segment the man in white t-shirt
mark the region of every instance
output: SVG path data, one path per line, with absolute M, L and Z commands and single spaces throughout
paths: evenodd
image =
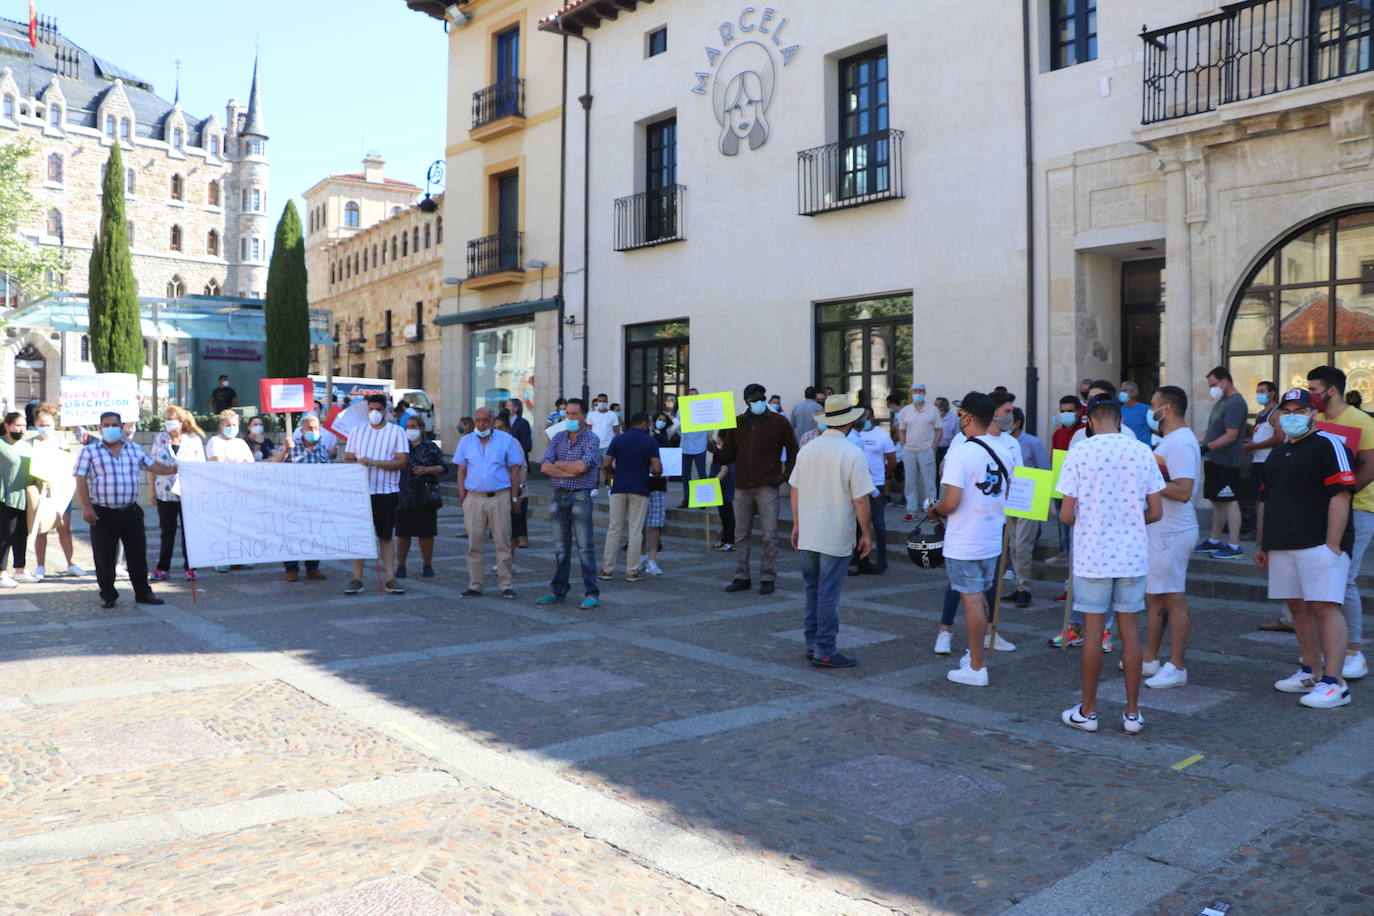
M 1188 684 L 1185 657 L 1190 631 L 1190 618 L 1186 595 L 1187 565 L 1198 537 L 1198 524 L 1193 502 L 1201 476 L 1201 452 L 1195 435 L 1186 423 L 1187 394 L 1178 386 L 1166 385 L 1154 391 L 1146 419 L 1152 431 L 1161 436 L 1154 455 L 1167 483 L 1161 493 L 1163 518 L 1148 526 L 1149 562 L 1146 583 L 1147 639 L 1141 665 L 1146 686 L 1153 688 L 1183 687 Z M 1163 640 L 1166 614 L 1170 641 L 1170 659 L 1161 665 L 1157 657 Z
M 405 594 L 405 589 L 394 579 L 392 539 L 399 497 L 400 473 L 407 463 L 410 449 L 405 433 L 398 425 L 388 422 L 386 415 L 387 404 L 386 395 L 375 394 L 368 397 L 368 424 L 352 432 L 345 447 L 344 461 L 359 463 L 366 467 L 375 533 L 379 543 L 379 558 L 385 577 L 384 589 L 391 594 Z M 362 588 L 363 559 L 354 559 L 352 565 L 352 578 L 344 590 L 346 594 L 357 594 Z
M 1123 728 L 1127 734 L 1138 734 L 1144 726 L 1138 705 L 1141 676 L 1141 647 L 1134 615 L 1144 609 L 1149 556 L 1147 525 L 1159 520 L 1163 513 L 1160 493 L 1166 486 L 1152 452 L 1132 434 L 1122 434 L 1120 404 L 1114 395 L 1100 395 L 1090 399 L 1087 412 L 1093 435 L 1070 449 L 1063 466 L 1058 487 L 1062 494 L 1061 521 L 1074 525 L 1072 565 L 1075 608 L 1085 616 L 1082 656 L 1082 702 L 1060 714 L 1063 724 L 1089 732 L 1097 731 L 1096 697 L 1103 652 L 1100 642 L 1109 609 L 1127 618 L 1120 628 L 1126 692 Z
M 612 440 L 622 432 L 618 415 L 610 410 L 608 397 L 605 393 L 597 394 L 592 411 L 586 416 L 586 423 L 598 439 L 601 459 L 603 465 Z
M 887 545 L 884 514 L 887 500 L 886 493 L 887 480 L 896 463 L 896 447 L 888 431 L 875 424 L 872 407 L 866 409 L 865 417 L 862 423 L 862 431 L 858 433 L 859 445 L 863 451 L 874 488 L 870 498 L 870 512 L 875 539 L 874 549 L 868 558 L 853 557 L 852 562 L 860 574 L 883 574 L 887 568 Z

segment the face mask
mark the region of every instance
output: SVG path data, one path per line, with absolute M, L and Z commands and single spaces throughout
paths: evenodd
M 1078 414 L 1075 412 L 1065 411 L 1058 414 L 1061 426 L 1066 427 L 1072 427 L 1076 423 Z
M 104 441 L 109 444 L 114 444 L 120 442 L 124 433 L 120 427 L 101 427 L 101 436 Z
M 239 432 L 239 428 L 236 424 L 235 426 L 227 426 L 222 429 L 222 434 L 227 438 L 233 438 L 238 436 Z
M 566 409 L 561 409 L 557 411 L 557 415 L 561 418 L 565 418 L 567 413 Z
M 19 431 L 15 432 L 10 432 L 9 436 L 11 440 L 17 442 L 21 440 L 23 436 L 23 431 Z
M 1292 413 L 1280 415 L 1279 426 L 1285 434 L 1292 438 L 1299 438 L 1309 432 L 1312 422 L 1312 417 L 1307 415 Z
M 604 412 L 608 410 L 608 404 L 605 402 L 598 402 L 596 405 L 596 409 L 601 412 Z
M 1118 398 L 1120 403 L 1124 404 L 1128 402 L 1130 398 L 1130 396 L 1127 392 L 1123 391 L 1118 393 Z
M 261 425 L 257 425 L 255 424 L 250 427 L 251 432 L 255 434 L 262 434 L 264 427 Z
M 1267 405 L 1269 401 L 1269 394 L 1266 392 L 1256 393 L 1257 403 L 1261 406 Z
M 45 439 L 49 437 L 54 431 L 54 427 L 48 426 L 40 426 L 36 428 L 38 436 Z
M 320 438 L 320 432 L 316 430 L 308 430 L 303 433 L 304 440 L 313 444 L 318 442 Z
M 924 394 L 917 394 L 913 396 L 913 402 L 916 404 L 924 404 L 926 397 Z
M 179 432 L 181 427 L 180 421 L 175 419 L 167 419 L 164 423 L 165 430 L 171 434 L 175 434 Z
M 1223 392 L 1220 386 L 1212 385 L 1214 386 L 1209 387 L 1209 395 L 1212 400 L 1219 400 L 1222 396 Z
M 656 429 L 660 430 L 664 430 L 667 426 L 666 421 L 662 420 L 656 420 L 655 425 Z
M 1312 393 L 1308 393 L 1313 408 L 1319 412 L 1324 412 L 1328 406 L 1329 400 L 1325 393 L 1320 395 Z
M 371 424 L 375 426 L 381 424 L 384 418 L 381 411 L 374 409 L 369 411 L 368 417 Z
M 864 422 L 863 429 L 864 431 L 868 431 L 872 430 L 874 424 L 871 420 L 867 420 Z
M 751 401 L 749 405 L 750 412 L 755 415 L 760 415 L 767 411 L 767 407 L 766 402 L 762 401 Z
M 999 430 L 1004 431 L 1010 431 L 1014 424 L 1016 418 L 1011 414 L 994 417 L 994 423 Z
M 493 430 L 489 428 L 484 430 L 482 429 L 476 429 L 474 430 L 476 434 L 479 438 L 486 438 L 490 436 Z
M 1158 433 L 1160 430 L 1160 419 L 1156 417 L 1155 413 L 1152 410 L 1147 412 L 1146 419 L 1149 429 L 1153 432 Z
M 774 412 L 780 413 L 782 412 L 782 408 L 781 404 L 771 404 L 770 407 Z
M 421 435 L 421 431 L 417 429 L 406 429 L 406 436 L 409 441 L 414 442 L 418 441 Z M 479 436 L 482 435 L 479 430 Z
M 564 423 L 567 432 L 577 432 L 580 428 L 581 424 L 579 420 L 567 419 Z

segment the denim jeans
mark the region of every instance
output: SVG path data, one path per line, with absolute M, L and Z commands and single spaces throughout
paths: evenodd
M 804 634 L 807 647 L 816 657 L 823 658 L 835 654 L 839 621 L 839 601 L 847 573 L 848 557 L 824 554 L 814 551 L 800 550 L 801 567 L 806 591 L 806 610 Z
M 682 453 L 682 477 L 683 503 L 687 502 L 689 494 L 688 492 L 690 479 L 706 479 L 706 452 L 694 454 Z M 697 470 L 695 476 L 690 472 L 693 467 Z
M 863 531 L 856 524 L 856 546 L 851 562 L 863 569 L 872 569 L 882 573 L 887 567 L 887 544 L 885 518 L 885 507 L 888 501 L 885 495 L 869 496 L 871 520 L 874 537 L 872 550 L 866 559 L 860 559 L 858 552 L 858 538 Z
M 593 506 L 589 490 L 566 491 L 554 490 L 550 518 L 553 528 L 556 566 L 550 589 L 555 596 L 564 597 L 570 592 L 570 565 L 572 542 L 576 536 L 585 596 L 598 598 L 599 592 L 596 575 L 596 555 L 593 537 Z
M 1342 611 L 1346 621 L 1349 633 L 1348 642 L 1356 645 L 1362 641 L 1362 603 L 1357 583 L 1364 555 L 1374 534 L 1374 513 L 1352 509 L 1351 516 L 1354 537 L 1350 560 L 1350 565 Z

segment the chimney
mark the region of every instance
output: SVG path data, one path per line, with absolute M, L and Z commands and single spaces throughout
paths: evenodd
M 363 160 L 364 178 L 368 183 L 383 183 L 383 173 L 384 160 L 377 151 L 370 151 Z

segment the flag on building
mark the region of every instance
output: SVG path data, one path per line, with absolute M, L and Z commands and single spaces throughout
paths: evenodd
M 34 0 L 30 0 L 29 5 L 28 38 L 31 48 L 36 49 L 37 41 L 37 20 Z

